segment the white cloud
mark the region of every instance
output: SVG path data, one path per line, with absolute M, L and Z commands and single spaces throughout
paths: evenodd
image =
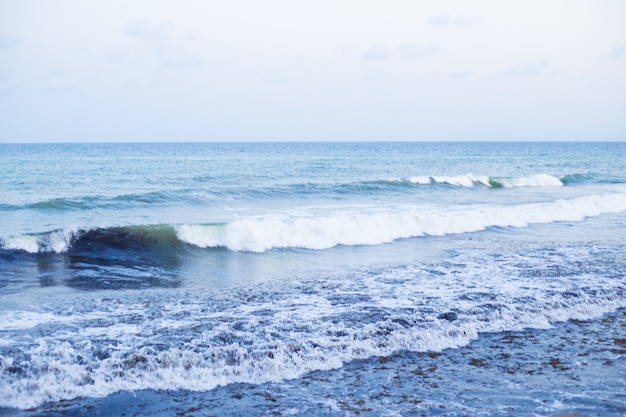
M 139 54 L 135 51 L 125 47 L 117 47 L 111 49 L 107 55 L 107 59 L 112 63 L 136 63 L 141 62 L 141 58 Z
M 534 61 L 532 62 L 523 62 L 505 69 L 501 73 L 504 75 L 516 77 L 526 77 L 533 76 L 544 75 L 549 64 L 545 61 Z
M 626 55 L 626 44 L 622 44 L 622 45 L 616 47 L 612 49 L 611 54 L 612 56 L 617 57 L 625 57 Z
M 127 35 L 138 38 L 152 40 L 165 39 L 169 33 L 173 28 L 173 24 L 169 21 L 157 23 L 153 23 L 147 20 L 133 20 L 126 25 L 125 32 Z
M 401 57 L 407 59 L 415 59 L 420 58 L 440 52 L 439 48 L 432 45 L 416 44 L 405 44 L 398 47 L 398 52 Z
M 279 75 L 272 73 L 271 74 L 267 74 L 262 77 L 262 80 L 266 83 L 272 85 L 285 85 L 289 83 L 288 79 Z
M 467 70 L 465 71 L 454 71 L 449 73 L 448 75 L 450 78 L 457 79 L 465 79 L 470 77 L 471 75 L 472 77 L 472 71 Z
M 386 73 L 371 73 L 366 76 L 367 81 L 368 80 L 374 82 L 387 82 L 392 80 L 393 78 L 392 76 Z
M 22 44 L 22 40 L 19 38 L 5 34 L 0 34 L 0 50 L 12 48 Z
M 440 49 L 432 45 L 413 43 L 406 43 L 392 49 L 385 46 L 379 45 L 372 45 L 361 53 L 361 59 L 367 61 L 385 61 L 393 58 L 410 59 L 416 59 L 435 54 L 440 52 Z
M 192 55 L 181 49 L 168 48 L 159 51 L 157 55 L 158 55 L 163 66 L 167 68 L 175 69 L 192 70 L 201 68 L 203 64 L 203 60 L 202 59 Z
M 432 16 L 427 19 L 427 21 L 430 25 L 439 27 L 443 27 L 462 26 L 466 27 L 475 25 L 480 22 L 480 18 L 475 16 L 471 16 L 462 14 L 455 15 L 445 14 L 441 14 L 443 15 Z
M 378 45 L 370 46 L 370 47 L 362 53 L 361 58 L 367 61 L 382 61 L 388 59 L 389 55 L 388 47 Z

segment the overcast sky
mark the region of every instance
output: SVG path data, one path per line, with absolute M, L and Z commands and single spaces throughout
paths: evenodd
M 148 0 L 99 1 L 79 0 L 0 0 L 0 142 L 133 141 L 377 141 L 400 140 L 423 141 L 508 140 L 626 140 L 626 0 L 505 1 L 295 0 L 160 1 Z

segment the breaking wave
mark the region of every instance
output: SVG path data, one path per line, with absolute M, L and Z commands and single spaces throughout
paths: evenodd
M 532 187 L 552 187 L 564 185 L 564 177 L 558 177 L 546 174 L 540 174 L 523 177 L 499 177 L 479 176 L 469 174 L 457 176 L 425 176 L 411 177 L 407 180 L 412 183 L 425 185 L 428 184 L 445 184 L 454 186 L 469 187 L 480 185 L 495 188 Z
M 388 243 L 396 239 L 477 232 L 492 227 L 525 227 L 529 225 L 565 221 L 580 221 L 587 218 L 626 210 L 626 193 L 588 196 L 573 199 L 548 202 L 515 205 L 458 207 L 443 210 L 419 207 L 404 207 L 362 210 L 345 208 L 314 213 L 280 213 L 237 219 L 224 223 L 134 226 L 89 229 L 61 230 L 38 234 L 24 234 L 0 239 L 0 250 L 33 253 L 61 253 L 69 251 L 90 252 L 106 249 L 137 251 L 148 250 L 169 251 L 186 244 L 202 248 L 223 248 L 235 251 L 262 252 L 273 249 L 303 248 L 321 250 L 340 245 L 374 245 Z
M 95 252 L 108 248 L 114 248 L 120 250 L 140 250 L 173 248 L 182 244 L 177 238 L 173 226 L 165 225 L 153 225 L 151 226 L 134 226 L 88 229 L 58 230 L 37 234 L 26 234 L 8 237 L 0 239 L 0 249 L 33 253 L 62 253 L 70 251 L 81 252 Z

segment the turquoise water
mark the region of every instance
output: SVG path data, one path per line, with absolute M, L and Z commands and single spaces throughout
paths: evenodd
M 0 408 L 26 409 L 65 400 L 82 401 L 140 391 L 219 393 L 216 388 L 307 380 L 313 372 L 334 372 L 401 352 L 439 352 L 468 345 L 485 335 L 546 329 L 566 320 L 592 320 L 626 307 L 626 143 L 278 143 L 188 144 L 64 144 L 0 145 Z M 578 390 L 598 402 L 598 414 L 610 415 L 626 405 L 619 385 L 600 390 L 589 381 Z M 485 415 L 498 415 L 498 404 L 484 406 Z M 537 385 L 531 374 L 515 383 Z M 298 414 L 290 400 L 281 411 Z M 617 362 L 617 375 L 624 375 L 623 362 Z M 363 376 L 377 381 L 377 370 Z M 549 406 L 533 413 L 550 414 Z

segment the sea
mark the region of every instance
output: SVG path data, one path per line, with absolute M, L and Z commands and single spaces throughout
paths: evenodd
M 552 416 L 573 413 L 583 416 L 626 416 L 626 143 L 351 143 L 156 143 L 0 144 L 0 416 L 245 416 L 254 415 L 327 416 Z

